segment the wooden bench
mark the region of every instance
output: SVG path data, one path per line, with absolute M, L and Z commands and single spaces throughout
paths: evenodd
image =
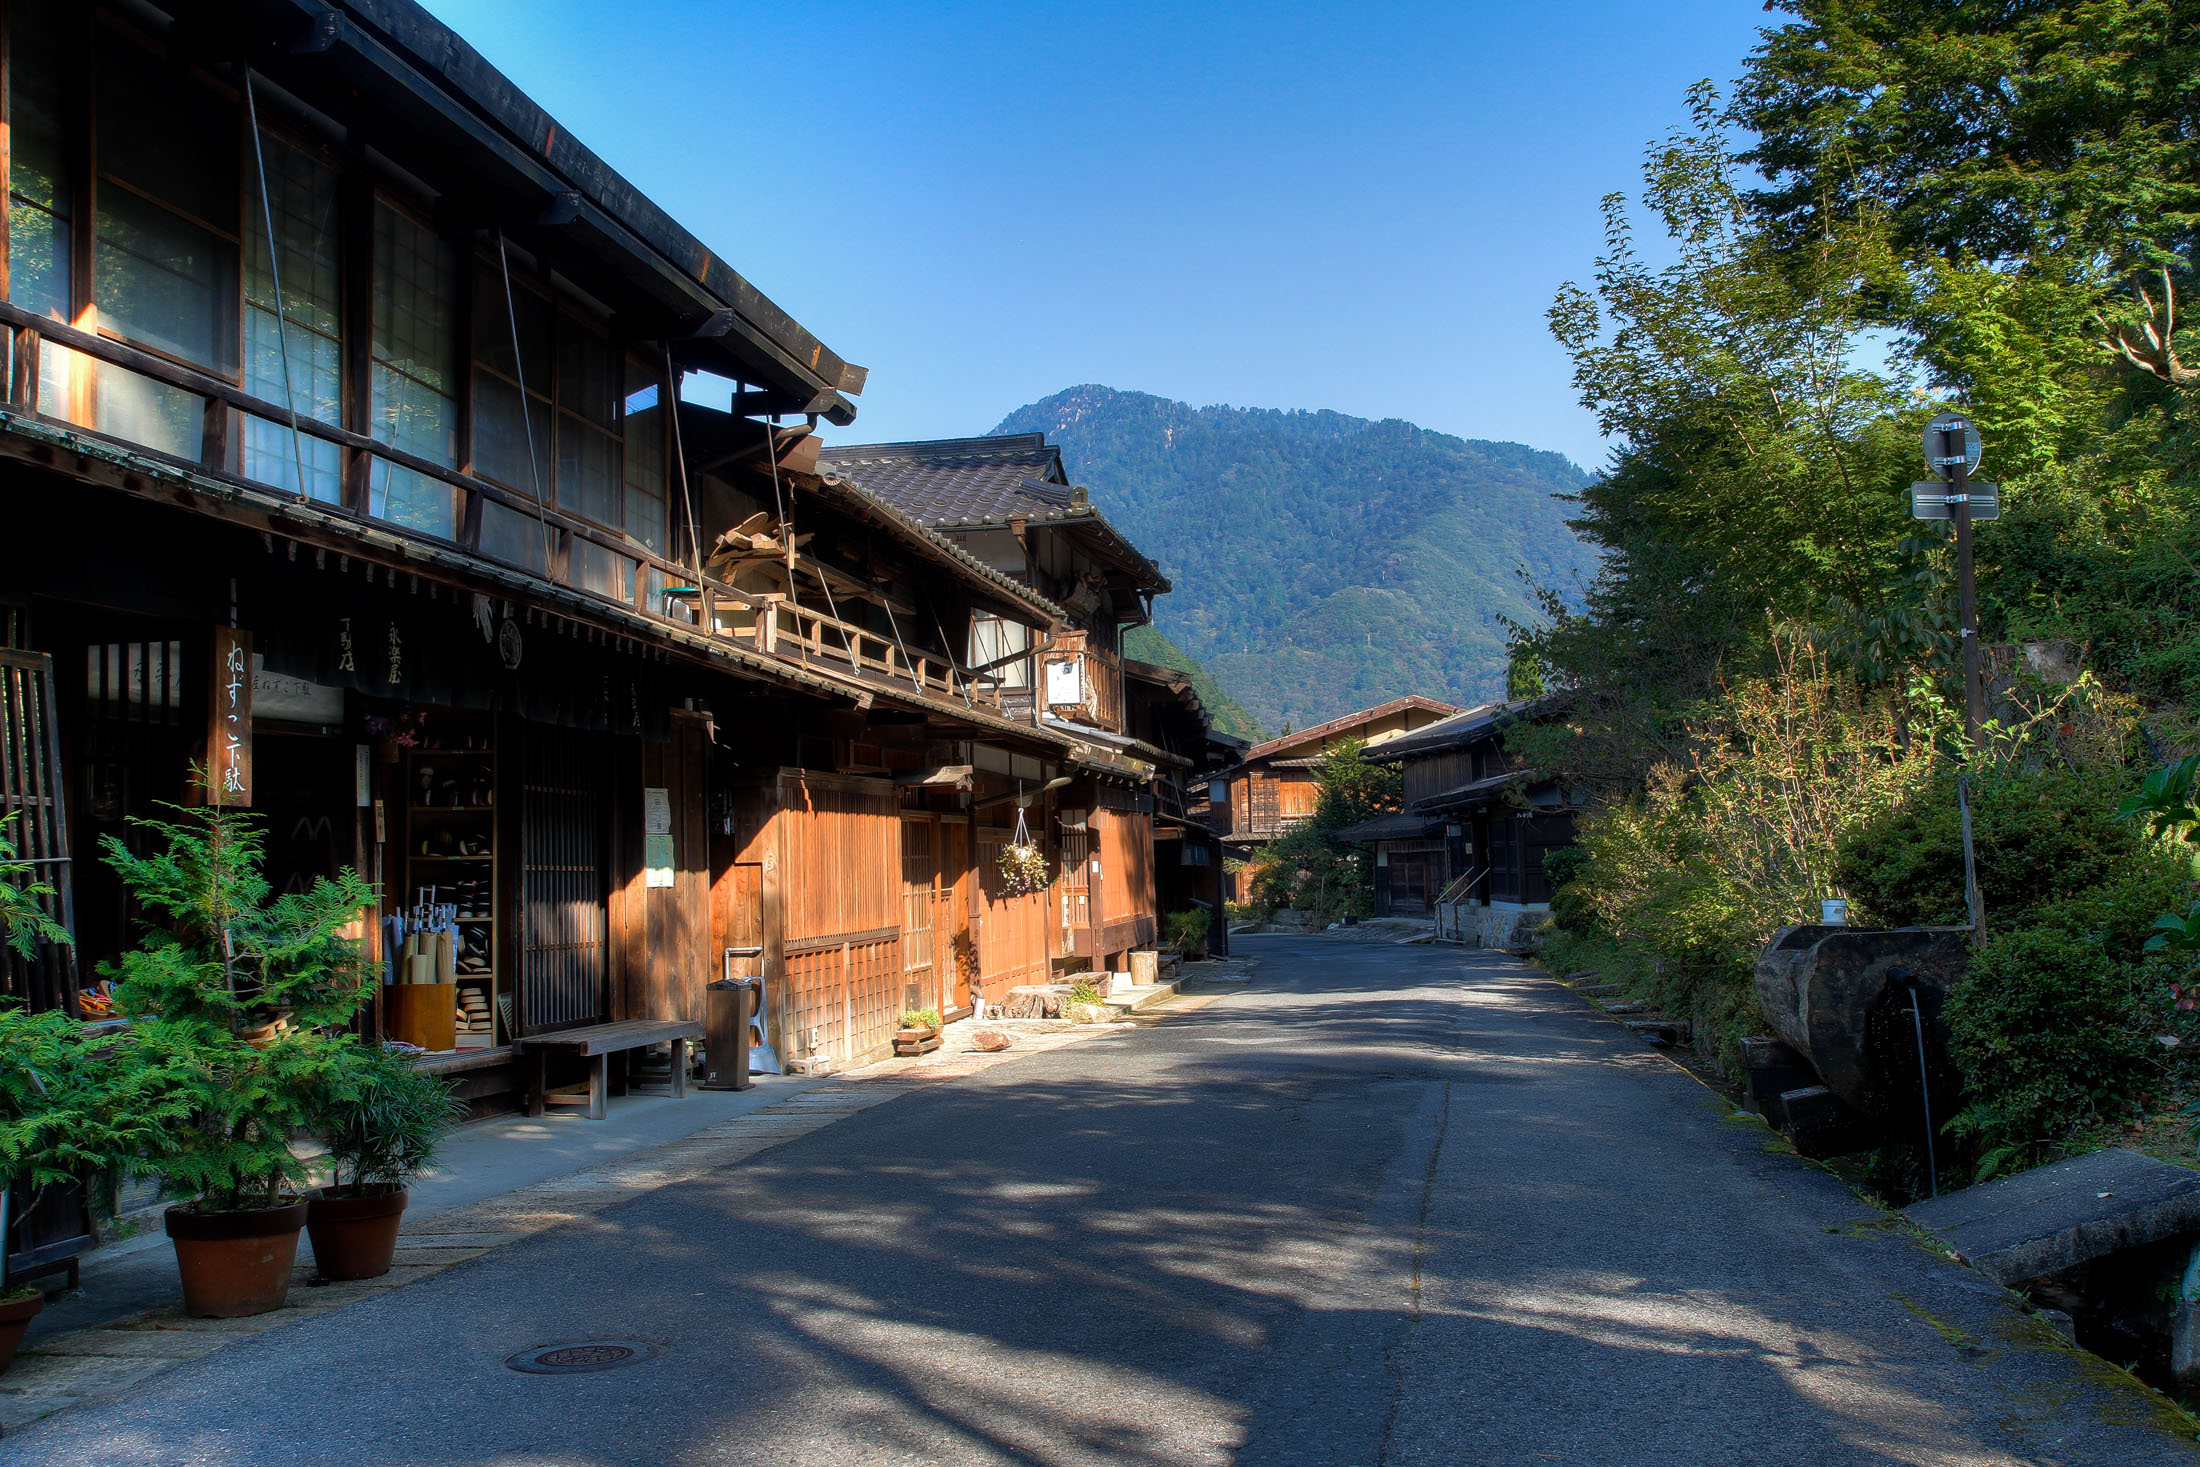
M 527 1115 L 540 1117 L 549 1103 L 567 1103 L 565 1097 L 552 1097 L 547 1090 L 548 1056 L 553 1052 L 576 1055 L 588 1061 L 587 1118 L 605 1120 L 610 1089 L 610 1056 L 669 1042 L 672 1060 L 670 1094 L 675 1099 L 684 1098 L 689 1043 L 704 1033 L 699 1022 L 678 1020 L 633 1020 L 520 1037 L 514 1047 L 534 1053 L 535 1065 L 528 1096 Z

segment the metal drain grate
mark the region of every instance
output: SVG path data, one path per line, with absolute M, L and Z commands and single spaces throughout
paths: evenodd
M 509 1368 L 526 1373 L 557 1374 L 588 1373 L 618 1368 L 652 1359 L 662 1353 L 663 1347 L 653 1343 L 631 1340 L 585 1340 L 554 1342 L 515 1354 L 504 1361 Z

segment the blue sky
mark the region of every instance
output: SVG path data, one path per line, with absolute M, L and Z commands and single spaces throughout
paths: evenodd
M 1698 78 L 1731 79 L 1768 17 L 1757 0 L 1359 5 L 842 3 L 820 8 L 671 0 L 426 0 L 493 62 L 835 350 L 872 370 L 849 441 L 979 434 L 1019 405 L 1085 381 L 1205 403 L 1336 410 L 1559 450 L 1594 468 L 1604 452 L 1541 317 L 1558 284 L 1586 276 L 1600 241 L 1599 198 L 1636 187 L 1642 148 L 1683 118 L 1682 90 Z

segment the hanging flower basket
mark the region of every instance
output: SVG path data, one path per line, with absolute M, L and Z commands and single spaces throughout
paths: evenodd
M 1048 884 L 1049 875 L 1046 858 L 1029 834 L 1023 810 L 1018 808 L 1016 828 L 1012 842 L 1003 849 L 998 860 L 1004 892 L 1008 895 L 1017 896 L 1041 890 Z

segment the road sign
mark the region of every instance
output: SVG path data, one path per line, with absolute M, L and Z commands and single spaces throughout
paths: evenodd
M 1945 434 L 1950 430 L 1960 430 L 1965 448 L 1965 456 L 1962 461 L 1967 472 L 1975 471 L 1982 459 L 1982 442 L 1976 426 L 1966 413 L 1949 410 L 1937 414 L 1926 427 L 1923 438 L 1924 455 L 1928 469 L 1945 478 L 1958 461 L 1948 453 Z
M 1915 483 L 1911 487 L 1912 514 L 1915 519 L 1945 521 L 1954 519 L 1955 504 L 1960 501 L 1944 479 Z M 1968 483 L 1968 499 L 1972 522 L 1999 520 L 2000 515 L 1999 484 L 1974 480 Z

